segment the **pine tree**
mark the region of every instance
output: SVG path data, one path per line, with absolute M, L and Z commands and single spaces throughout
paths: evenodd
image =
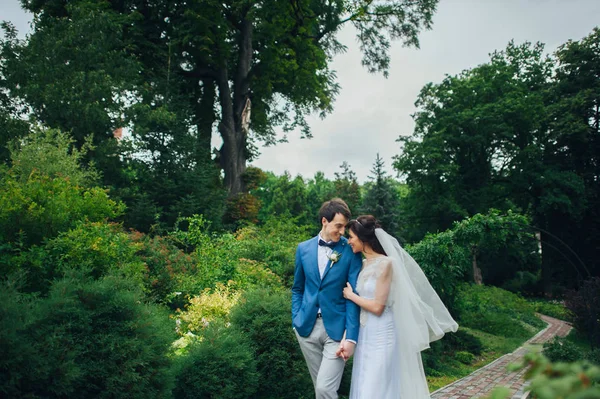
M 372 181 L 366 184 L 366 191 L 361 209 L 361 213 L 373 215 L 379 220 L 383 228 L 391 234 L 397 234 L 399 227 L 399 193 L 396 187 L 396 183 L 385 171 L 385 165 L 383 160 L 378 153 L 369 178 Z

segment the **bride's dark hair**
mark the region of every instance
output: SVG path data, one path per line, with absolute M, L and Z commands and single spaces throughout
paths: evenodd
M 382 228 L 374 216 L 370 215 L 361 215 L 347 223 L 346 227 L 350 230 L 363 242 L 369 244 L 376 253 L 387 255 L 375 234 L 375 228 Z

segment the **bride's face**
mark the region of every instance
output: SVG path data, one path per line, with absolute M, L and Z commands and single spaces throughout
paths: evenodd
M 364 250 L 364 244 L 350 228 L 349 230 L 349 237 L 348 241 L 354 253 L 358 253 Z

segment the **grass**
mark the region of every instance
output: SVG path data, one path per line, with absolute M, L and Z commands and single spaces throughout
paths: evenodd
M 451 353 L 445 354 L 440 361 L 442 367 L 427 377 L 429 387 L 432 392 L 466 376 L 490 363 L 504 355 L 512 352 L 522 346 L 529 339 L 546 327 L 546 323 L 533 315 L 535 311 L 565 320 L 569 318 L 568 312 L 561 304 L 544 301 L 528 301 L 520 297 L 494 287 L 480 287 L 469 286 L 464 289 L 461 304 L 464 319 L 472 328 L 466 327 L 464 322 L 460 328 L 464 331 L 476 337 L 481 341 L 483 350 L 471 364 L 463 364 L 457 361 Z M 542 345 L 532 345 L 530 350 L 541 351 Z
M 572 316 L 562 303 L 537 298 L 532 300 L 524 300 L 517 298 L 507 298 L 508 300 L 502 304 L 504 308 L 496 309 L 506 314 L 506 310 L 514 309 L 515 313 L 519 313 L 519 321 L 513 320 L 514 329 L 510 328 L 510 333 L 514 333 L 514 337 L 507 337 L 498 332 L 498 335 L 473 328 L 462 326 L 460 328 L 481 340 L 483 351 L 471 364 L 466 365 L 456 361 L 451 355 L 443 360 L 443 369 L 439 371 L 439 375 L 427 377 L 430 393 L 454 382 L 485 366 L 504 355 L 512 352 L 522 346 L 526 341 L 545 328 L 545 323 L 538 319 L 532 317 L 527 307 L 532 307 L 536 312 L 563 320 L 572 321 Z M 492 309 L 485 307 L 495 303 L 496 307 L 502 291 L 495 288 L 486 288 L 476 287 L 470 288 L 471 292 L 467 292 L 466 303 L 472 307 L 466 311 L 477 319 L 477 314 L 484 315 L 488 318 Z M 590 349 L 588 340 L 573 329 L 566 339 L 576 345 L 584 351 Z M 536 345 L 524 344 L 532 351 L 541 353 L 542 345 Z M 486 328 L 489 332 L 494 329 Z M 473 307 L 475 303 L 479 308 Z
M 477 356 L 475 362 L 469 365 L 465 365 L 457 362 L 448 363 L 446 368 L 443 371 L 444 375 L 435 377 L 427 377 L 430 393 L 464 377 L 492 362 L 502 356 L 512 352 L 523 345 L 523 340 L 519 338 L 510 338 L 499 336 L 465 327 L 460 327 L 464 330 L 480 339 L 483 345 L 484 350 L 480 356 Z M 532 326 L 526 327 L 531 333 L 530 338 L 542 330 Z

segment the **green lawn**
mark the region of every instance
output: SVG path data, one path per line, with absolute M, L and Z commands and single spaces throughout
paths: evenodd
M 465 327 L 459 327 L 481 340 L 484 349 L 481 355 L 477 356 L 474 363 L 467 365 L 454 361 L 449 361 L 446 368 L 443 371 L 444 375 L 436 377 L 427 377 L 430 393 L 466 376 L 478 369 L 483 367 L 504 355 L 512 352 L 524 344 L 525 341 L 533 336 L 543 329 L 526 324 L 523 324 L 531 335 L 524 340 L 520 338 L 509 338 L 495 335 Z M 532 350 L 541 350 L 541 345 L 532 346 Z

